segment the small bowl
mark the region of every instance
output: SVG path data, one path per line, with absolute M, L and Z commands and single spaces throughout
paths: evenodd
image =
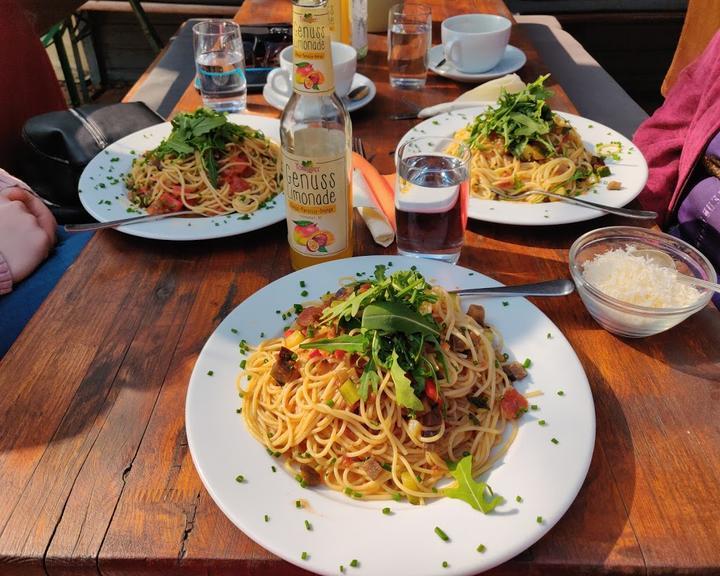
M 717 274 L 707 258 L 689 244 L 670 235 L 642 228 L 623 226 L 615 226 L 593 230 L 578 238 L 570 248 L 569 259 L 570 271 L 579 293 L 588 311 L 601 326 L 610 332 L 620 336 L 636 338 L 658 334 L 676 325 L 706 306 L 714 293 L 696 286 L 701 295 L 697 301 L 687 306 L 678 308 L 656 308 L 637 305 L 623 301 L 608 295 L 589 283 L 584 277 L 582 268 L 584 263 L 609 250 L 634 246 L 638 249 L 652 249 L 659 250 L 671 256 L 678 271 L 701 279 L 717 282 Z

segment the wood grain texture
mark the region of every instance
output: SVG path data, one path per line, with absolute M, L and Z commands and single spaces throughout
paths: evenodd
M 98 232 L 0 364 L 0 575 L 172 575 L 307 574 L 254 544 L 225 518 L 202 486 L 188 452 L 183 419 L 186 388 L 196 358 L 213 329 L 239 303 L 266 284 L 290 272 L 285 224 L 279 224 L 235 238 L 192 243 L 151 242 L 114 231 Z M 720 574 L 720 485 L 718 406 L 720 399 L 720 313 L 709 307 L 667 333 L 641 340 L 622 340 L 604 331 L 589 317 L 577 295 L 561 299 L 533 300 L 571 341 L 588 375 L 596 404 L 597 438 L 590 470 L 582 490 L 565 516 L 544 538 L 516 558 L 490 572 L 496 576 L 542 574 Z M 588 229 L 626 222 L 610 216 L 584 223 L 536 230 L 471 221 L 460 263 L 509 284 L 567 276 L 567 250 L 573 240 Z M 353 126 L 381 171 L 392 171 L 391 150 L 413 123 L 386 121 L 390 113 L 449 100 L 468 87 L 432 76 L 423 92 L 395 92 L 387 83 L 384 36 L 370 36 L 370 53 L 359 69 L 375 81 L 379 92 L 373 104 L 353 115 Z M 288 21 L 290 3 L 248 0 L 236 18 L 243 23 Z M 509 15 L 502 2 L 464 0 L 447 5 L 433 1 L 436 23 L 454 12 L 493 11 Z M 521 76 L 529 81 L 545 70 L 532 46 L 515 32 L 511 41 L 529 55 Z M 355 254 L 393 253 L 374 244 L 361 221 L 356 218 Z M 250 97 L 250 112 L 278 116 L 257 94 Z M 177 109 L 192 109 L 200 103 L 194 89 L 189 89 Z M 560 87 L 556 87 L 555 108 L 575 111 Z

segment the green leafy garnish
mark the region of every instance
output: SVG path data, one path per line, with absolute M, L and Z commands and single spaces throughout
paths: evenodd
M 423 317 L 403 303 L 395 302 L 382 302 L 369 305 L 365 308 L 362 318 L 362 328 L 370 330 L 381 330 L 387 332 L 400 332 L 406 334 L 418 333 L 429 336 L 440 337 L 440 332 L 436 323 Z
M 176 115 L 171 122 L 172 130 L 169 136 L 162 141 L 160 145 L 145 157 L 161 159 L 168 155 L 187 156 L 199 152 L 204 167 L 207 172 L 212 185 L 217 187 L 217 182 L 219 170 L 215 152 L 224 153 L 226 145 L 231 142 L 238 142 L 247 137 L 265 138 L 261 132 L 249 127 L 234 124 L 228 121 L 226 114 L 203 108 L 191 113 L 181 113 Z
M 549 75 L 544 75 L 528 85 L 521 91 L 515 94 L 511 94 L 503 90 L 496 107 L 492 107 L 476 117 L 471 129 L 469 140 L 470 146 L 477 149 L 481 147 L 480 141 L 495 135 L 503 138 L 505 147 L 513 156 L 520 157 L 525 152 L 528 145 L 532 144 L 541 147 L 545 156 L 553 156 L 557 153 L 548 136 L 554 123 L 553 113 L 545 100 L 551 96 L 553 92 L 542 86 Z
M 423 403 L 415 396 L 411 381 L 407 377 L 405 372 L 399 364 L 397 352 L 393 350 L 391 358 L 390 371 L 395 387 L 396 400 L 398 404 L 412 410 L 423 411 Z
M 457 482 L 457 486 L 443 489 L 441 491 L 445 496 L 462 500 L 470 504 L 473 508 L 486 514 L 502 503 L 503 499 L 498 495 L 493 493 L 489 486 L 485 483 L 475 481 L 472 475 L 472 456 L 468 455 L 457 462 L 455 469 L 449 472 Z

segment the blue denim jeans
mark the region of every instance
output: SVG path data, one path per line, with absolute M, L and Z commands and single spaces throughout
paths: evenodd
M 14 286 L 12 292 L 0 297 L 0 358 L 2 358 L 35 312 L 57 283 L 66 270 L 79 254 L 91 237 L 93 233 L 68 233 L 58 226 L 57 233 L 58 241 L 54 250 L 45 262 L 30 276 Z

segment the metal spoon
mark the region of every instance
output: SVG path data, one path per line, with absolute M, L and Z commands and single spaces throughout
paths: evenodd
M 564 296 L 570 294 L 574 291 L 575 285 L 571 280 L 565 279 L 554 280 L 528 284 L 509 286 L 477 288 L 469 288 L 449 291 L 449 293 L 462 296 L 477 295 L 482 295 L 491 296 L 495 295 L 508 296 Z
M 659 266 L 664 268 L 668 268 L 676 271 L 678 280 L 683 283 L 703 287 L 716 292 L 720 292 L 720 284 L 701 279 L 681 273 L 676 268 L 675 262 L 671 256 L 664 252 L 653 249 L 639 249 L 633 253 L 638 256 L 643 256 L 654 262 Z
M 369 92 L 369 85 L 362 85 L 353 89 L 347 94 L 345 98 L 350 101 L 356 101 L 361 100 L 366 97 Z

